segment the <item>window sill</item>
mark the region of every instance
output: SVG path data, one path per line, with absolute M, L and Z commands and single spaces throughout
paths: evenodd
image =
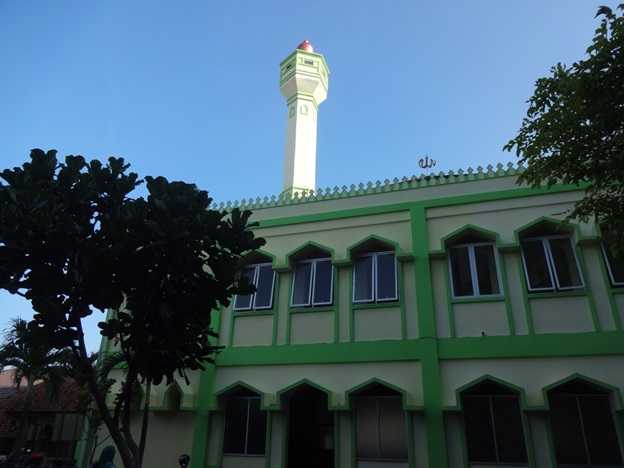
M 262 316 L 271 315 L 275 314 L 273 309 L 258 309 L 256 310 L 237 310 L 233 311 L 233 317 L 252 316 Z
M 356 310 L 359 309 L 367 309 L 390 308 L 397 307 L 400 305 L 398 300 L 394 300 L 390 301 L 381 302 L 359 303 L 352 303 L 352 309 Z
M 227 453 L 223 453 L 224 458 L 225 457 L 230 457 L 259 458 L 264 458 L 266 454 L 245 454 Z
M 479 303 L 498 302 L 505 302 L 505 296 L 475 296 L 473 297 L 457 297 L 452 299 L 451 302 L 454 304 Z
M 624 294 L 624 286 L 614 287 L 612 285 L 611 289 L 611 293 L 616 295 L 620 295 Z
M 578 289 L 574 290 L 559 291 L 533 292 L 528 292 L 528 298 L 531 299 L 553 298 L 564 297 L 583 297 L 587 296 L 587 291 L 584 289 Z
M 289 306 L 289 313 L 303 313 L 324 312 L 334 312 L 334 305 L 324 305 L 322 306 Z
M 400 459 L 378 458 L 359 458 L 358 456 L 357 461 L 370 462 L 375 462 L 396 463 L 407 463 L 408 459 Z

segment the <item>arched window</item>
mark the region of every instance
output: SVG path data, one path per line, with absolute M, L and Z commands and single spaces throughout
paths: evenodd
M 355 414 L 356 428 L 356 447 L 358 460 L 384 460 L 403 461 L 408 459 L 406 417 L 402 404 L 402 395 L 397 391 L 379 383 L 374 383 L 350 395 Z
M 448 250 L 449 266 L 451 277 L 451 285 L 454 298 L 469 297 L 496 296 L 501 294 L 501 284 L 498 264 L 499 260 L 494 240 L 478 231 L 467 229 L 460 234 L 447 241 L 446 246 Z
M 293 280 L 291 302 L 291 306 L 300 307 L 331 305 L 333 302 L 333 282 L 334 268 L 331 261 L 331 257 L 330 253 L 320 247 L 309 245 L 304 248 L 297 253 L 291 256 L 290 260 L 293 266 Z
M 229 455 L 264 455 L 265 451 L 266 431 L 266 412 L 261 410 L 261 395 L 241 386 L 230 391 L 221 397 L 225 406 L 225 420 L 223 453 Z
M 518 394 L 509 388 L 489 380 L 485 380 L 466 390 L 461 393 L 464 420 L 469 463 L 493 463 L 498 464 L 527 463 L 527 455 Z
M 371 238 L 350 251 L 353 262 L 353 303 L 385 302 L 398 300 L 397 264 L 394 246 L 375 238 Z
M 270 309 L 273 304 L 273 296 L 275 280 L 275 271 L 273 270 L 272 263 L 270 258 L 260 254 L 254 256 L 247 259 L 249 263 L 243 268 L 243 274 L 255 288 L 254 294 L 236 295 L 234 302 L 234 310 L 253 310 Z
M 572 239 L 572 233 L 553 223 L 542 222 L 522 232 L 520 238 L 522 250 L 522 256 L 528 289 L 532 292 L 573 290 L 584 286 L 578 261 Z
M 557 463 L 561 465 L 588 466 L 598 466 L 602 465 L 617 466 L 622 465 L 622 457 L 614 422 L 614 417 L 609 398 L 609 392 L 601 387 L 579 379 L 575 379 L 551 389 L 548 393 L 551 427 Z

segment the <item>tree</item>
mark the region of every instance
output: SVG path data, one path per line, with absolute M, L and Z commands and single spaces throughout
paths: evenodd
M 27 321 L 20 319 L 13 319 L 4 336 L 4 342 L 0 348 L 0 370 L 6 367 L 14 367 L 14 381 L 18 390 L 25 381 L 26 387 L 20 419 L 19 431 L 12 450 L 10 458 L 14 458 L 24 446 L 30 421 L 30 415 L 32 408 L 34 387 L 36 383 L 40 382 L 45 385 L 47 393 L 51 399 L 55 399 L 65 378 L 65 372 L 69 357 L 66 350 L 52 350 L 44 343 L 34 342 L 29 339 L 29 331 Z
M 587 189 L 584 198 L 576 203 L 568 217 L 586 221 L 593 218 L 605 228 L 604 233 L 624 233 L 624 16 L 619 16 L 607 7 L 601 6 L 596 14 L 601 20 L 585 58 L 568 67 L 560 63 L 551 69 L 551 75 L 537 80 L 534 95 L 528 100 L 529 108 L 517 136 L 505 145 L 506 151 L 514 149 L 522 162 L 528 166 L 519 178 L 519 183 L 527 183 L 532 186 L 551 185 L 560 183 L 584 185 Z M 615 236 L 619 245 L 619 250 L 624 250 L 624 242 L 621 236 Z M 624 3 L 617 8 L 624 12 Z
M 240 272 L 244 256 L 263 245 L 264 239 L 255 238 L 248 220 L 251 212 L 234 209 L 230 212 L 210 210 L 211 199 L 194 185 L 169 181 L 162 177 L 145 177 L 148 197 L 130 197 L 131 192 L 142 182 L 121 158 L 111 158 L 104 164 L 96 160 L 88 162 L 81 156 L 67 156 L 63 162 L 58 162 L 55 151 L 31 151 L 30 161 L 0 174 L 6 183 L 0 187 L 0 287 L 30 300 L 36 313 L 29 327 L 36 339 L 55 349 L 69 348 L 75 359 L 77 376 L 85 382 L 126 468 L 140 467 L 140 450 L 130 430 L 132 395 L 138 384 L 157 385 L 163 381 L 172 382 L 176 374 L 186 378 L 187 372 L 202 369 L 213 360 L 218 349 L 209 338 L 218 335 L 211 328 L 211 311 L 228 304 L 235 293 L 250 293 L 253 288 Z M 124 376 L 112 410 L 108 408 L 98 377 L 85 345 L 82 319 L 97 311 L 115 310 L 112 319 L 99 323 L 101 334 L 115 342 L 124 359 Z

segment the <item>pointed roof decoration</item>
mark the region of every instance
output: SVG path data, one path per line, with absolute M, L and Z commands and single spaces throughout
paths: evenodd
M 314 48 L 311 43 L 308 39 L 306 39 L 300 43 L 297 47 L 298 50 L 303 50 L 303 51 L 312 53 L 314 52 Z

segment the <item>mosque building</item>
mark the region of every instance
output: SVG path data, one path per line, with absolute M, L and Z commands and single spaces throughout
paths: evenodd
M 283 190 L 279 196 L 222 205 L 225 209 L 237 206 L 254 211 L 255 233 L 268 241 L 261 251 L 250 257 L 244 271 L 256 287 L 255 294 L 235 297 L 230 307 L 213 313 L 213 324 L 224 347 L 213 366 L 192 375 L 190 386 L 182 382 L 154 387 L 149 398 L 154 411 L 150 424 L 145 467 L 175 467 L 178 454 L 189 453 L 192 468 L 318 468 L 617 467 L 623 466 L 624 426 L 622 392 L 624 388 L 624 264 L 617 262 L 594 223 L 565 223 L 565 214 L 583 195 L 583 187 L 565 185 L 532 189 L 515 183 L 523 167 L 498 165 L 331 189 L 316 188 L 316 144 L 319 107 L 327 97 L 330 73 L 324 57 L 306 40 L 280 63 L 280 89 L 286 101 L 286 135 Z

